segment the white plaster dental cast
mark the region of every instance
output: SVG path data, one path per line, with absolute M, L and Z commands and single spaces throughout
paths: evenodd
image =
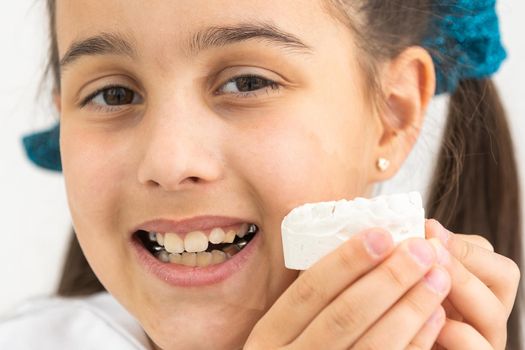
M 344 200 L 304 204 L 291 210 L 284 218 L 281 226 L 285 265 L 288 269 L 306 270 L 317 261 L 335 249 L 354 234 L 368 228 L 377 227 L 383 228 L 391 233 L 395 244 L 411 237 L 426 237 L 424 228 L 425 222 L 424 211 L 421 194 L 416 191 L 404 194 L 384 195 L 369 199 L 358 197 L 352 200 Z

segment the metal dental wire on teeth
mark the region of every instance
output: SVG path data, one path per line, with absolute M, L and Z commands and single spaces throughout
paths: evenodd
M 250 224 L 247 232 L 246 235 L 249 235 L 254 233 L 258 230 L 257 229 L 256 225 L 252 224 Z M 233 244 L 235 246 L 240 250 L 241 249 L 249 243 L 245 240 L 240 241 L 240 242 Z
M 247 234 L 251 234 L 256 232 L 258 228 L 257 227 L 255 224 L 250 224 L 248 229 Z
M 156 251 L 155 252 L 165 251 L 164 247 L 160 245 L 153 245 L 152 249 Z
M 158 235 L 154 232 L 149 232 L 148 235 L 149 240 L 152 241 L 156 241 L 156 235 Z
M 240 249 L 241 249 L 249 243 L 246 241 L 242 241 L 233 245 L 237 247 Z

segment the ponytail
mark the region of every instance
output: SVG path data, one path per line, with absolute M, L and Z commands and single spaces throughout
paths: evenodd
M 57 291 L 58 295 L 67 297 L 82 296 L 90 295 L 105 290 L 92 270 L 85 257 L 80 246 L 74 231 L 72 229 L 72 232 L 63 267 L 62 272 Z
M 518 173 L 510 134 L 504 110 L 495 85 L 490 79 L 462 81 L 450 100 L 446 130 L 427 205 L 428 216 L 436 219 L 453 232 L 481 235 L 490 241 L 496 252 L 511 259 L 521 268 L 522 255 L 521 224 Z M 521 349 L 521 322 L 520 318 L 521 304 L 521 285 L 508 324 L 508 342 L 507 349 Z

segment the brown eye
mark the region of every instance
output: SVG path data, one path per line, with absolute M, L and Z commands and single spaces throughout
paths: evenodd
M 80 104 L 81 108 L 88 106 L 91 106 L 99 111 L 108 111 L 112 108 L 113 111 L 120 106 L 124 106 L 134 104 L 139 104 L 143 102 L 142 96 L 130 89 L 123 86 L 108 86 L 98 90 L 83 100 Z
M 265 87 L 269 85 L 268 84 L 264 84 L 268 81 L 259 77 L 241 77 L 236 79 L 237 80 L 237 84 L 236 85 L 240 92 L 252 91 L 257 90 Z
M 235 77 L 226 82 L 219 90 L 219 94 L 230 94 L 235 95 L 241 97 L 247 97 L 251 95 L 255 95 L 254 92 L 261 90 L 279 90 L 281 85 L 276 82 L 257 75 L 244 75 Z
M 126 88 L 122 87 L 113 87 L 107 89 L 103 91 L 102 98 L 103 96 L 104 101 L 107 105 L 114 106 L 123 105 L 132 103 L 134 99 L 134 92 Z

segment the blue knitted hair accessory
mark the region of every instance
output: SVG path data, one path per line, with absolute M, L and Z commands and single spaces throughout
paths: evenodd
M 61 172 L 62 170 L 60 153 L 59 140 L 60 126 L 57 122 L 53 127 L 47 130 L 34 133 L 24 136 L 22 140 L 28 158 L 36 165 L 45 169 Z
M 497 71 L 506 57 L 506 52 L 501 42 L 498 19 L 495 8 L 496 0 L 455 0 L 451 1 L 435 0 L 433 6 L 433 15 L 435 19 L 426 38 L 423 42 L 423 46 L 430 50 L 436 69 L 436 94 L 447 93 L 453 93 L 461 80 L 470 79 L 479 79 L 491 76 Z
M 471 79 L 488 77 L 497 71 L 506 57 L 506 53 L 501 43 L 498 19 L 495 9 L 496 0 L 435 0 L 433 6 L 433 15 L 435 19 L 431 25 L 431 29 L 422 44 L 431 52 L 436 68 L 436 77 L 437 81 L 436 94 L 455 91 L 460 81 L 464 79 Z M 23 137 L 23 144 L 29 159 L 35 164 L 43 168 L 55 171 L 62 171 L 59 143 L 59 133 L 60 125 L 58 123 L 51 128 L 42 132 L 33 133 Z

